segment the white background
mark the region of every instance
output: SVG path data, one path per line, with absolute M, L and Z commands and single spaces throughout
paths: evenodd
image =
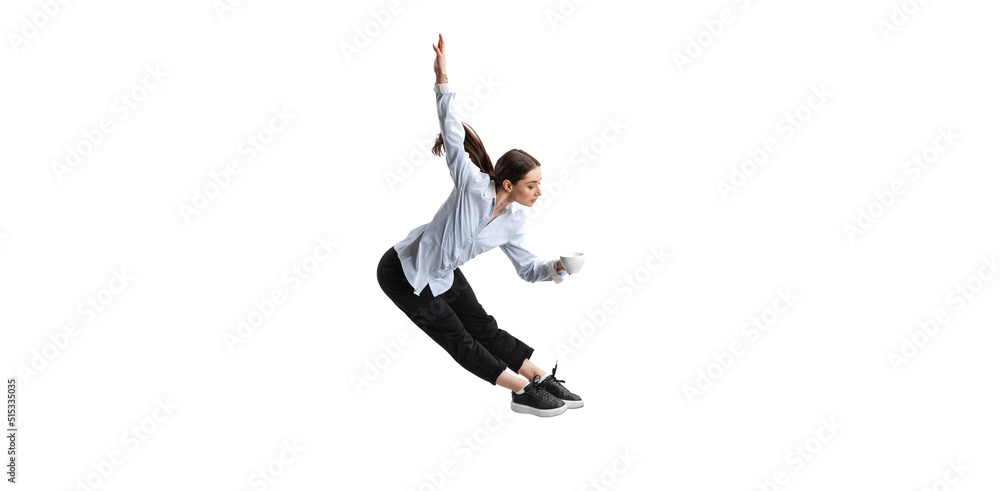
M 21 489 L 631 489 L 925 489 L 995 489 L 1000 486 L 996 384 L 1000 286 L 983 262 L 1000 254 L 997 148 L 1000 63 L 996 2 L 932 0 L 892 19 L 902 0 L 698 2 L 504 2 L 245 2 L 222 14 L 211 2 L 71 2 L 49 15 L 37 1 L 15 0 L 0 7 L 7 48 L 0 50 L 0 290 L 4 378 L 19 376 L 18 478 Z M 542 161 L 543 195 L 525 228 L 527 247 L 544 259 L 579 250 L 588 256 L 584 269 L 560 284 L 523 282 L 500 250 L 487 252 L 462 267 L 484 307 L 509 331 L 537 349 L 534 361 L 547 370 L 558 359 L 558 375 L 587 405 L 551 419 L 510 413 L 508 393 L 465 372 L 392 304 L 376 284 L 376 266 L 384 251 L 431 217 L 451 190 L 444 159 L 428 155 L 436 126 L 432 46 L 440 31 L 445 37 L 449 77 L 493 160 L 515 147 Z M 286 299 L 231 350 L 225 340 L 275 289 Z M 780 146 L 726 198 L 718 189 L 770 137 Z M 105 117 L 114 127 L 76 167 L 59 174 L 70 146 L 80 146 Z M 211 179 L 235 159 L 242 170 L 217 194 Z M 917 325 L 942 310 L 950 319 L 931 337 Z M 280 133 L 266 134 L 275 109 L 295 115 Z M 133 91 L 141 99 L 123 120 L 117 99 Z M 240 147 L 260 136 L 273 139 L 251 159 Z M 877 200 L 898 180 L 906 189 L 886 208 Z M 206 190 L 214 195 L 194 216 L 181 212 Z M 781 290 L 797 297 L 782 313 L 770 311 Z M 287 270 L 315 266 L 299 284 L 284 281 Z M 157 66 L 166 76 L 150 90 L 137 88 Z M 771 322 L 757 338 L 744 325 L 762 316 Z M 798 120 L 794 135 L 775 126 L 789 114 Z M 906 338 L 922 345 L 896 365 Z M 339 244 L 331 256 L 315 250 L 322 239 Z M 833 94 L 820 104 L 811 87 Z M 958 286 L 976 291 L 956 301 Z M 844 226 L 866 226 L 851 238 Z M 946 145 L 938 131 L 959 135 Z M 737 342 L 741 356 L 722 355 Z M 866 222 L 858 208 L 879 215 Z

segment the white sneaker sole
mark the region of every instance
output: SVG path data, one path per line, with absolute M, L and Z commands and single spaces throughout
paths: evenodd
M 566 408 L 573 409 L 583 407 L 584 404 L 582 400 L 578 401 L 574 401 L 562 399 L 565 404 Z
M 511 410 L 518 413 L 529 414 L 542 417 L 548 417 L 560 415 L 567 410 L 567 404 L 556 408 L 548 409 L 539 409 L 529 406 L 521 404 L 518 404 L 512 401 L 511 404 Z

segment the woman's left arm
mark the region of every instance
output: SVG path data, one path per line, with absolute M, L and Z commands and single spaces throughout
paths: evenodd
M 524 235 L 519 224 L 508 241 L 508 242 L 499 246 L 511 261 L 520 277 L 529 282 L 552 281 L 558 284 L 570 273 L 561 268 L 561 260 L 555 259 L 546 261 L 540 259 L 523 246 Z

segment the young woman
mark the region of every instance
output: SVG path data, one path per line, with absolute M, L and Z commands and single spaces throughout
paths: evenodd
M 459 266 L 481 253 L 499 246 L 513 263 L 519 276 L 529 282 L 546 281 L 561 282 L 568 273 L 558 259 L 543 261 L 522 247 L 524 214 L 511 204 L 530 207 L 540 195 L 541 166 L 533 157 L 518 149 L 508 151 L 497 162 L 495 170 L 480 140 L 472 128 L 458 120 L 453 106 L 455 97 L 446 75 L 443 37 L 439 33 L 434 69 L 437 79 L 434 88 L 441 131 L 431 152 L 440 157 L 442 148 L 455 188 L 430 222 L 413 229 L 408 236 L 387 250 L 378 264 L 378 281 L 385 294 L 423 331 L 450 354 L 462 367 L 486 381 L 510 390 L 512 411 L 540 416 L 555 416 L 570 408 L 583 407 L 582 399 L 565 388 L 555 377 L 556 368 L 548 375 L 529 360 L 534 349 L 498 327 L 494 318 L 485 312 Z M 506 372 L 508 367 L 521 376 Z

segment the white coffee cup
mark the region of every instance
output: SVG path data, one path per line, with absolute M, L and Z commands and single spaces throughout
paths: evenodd
M 564 268 L 568 273 L 573 274 L 578 273 L 582 267 L 584 262 L 584 253 L 571 253 L 569 254 L 560 256 L 560 260 Z

